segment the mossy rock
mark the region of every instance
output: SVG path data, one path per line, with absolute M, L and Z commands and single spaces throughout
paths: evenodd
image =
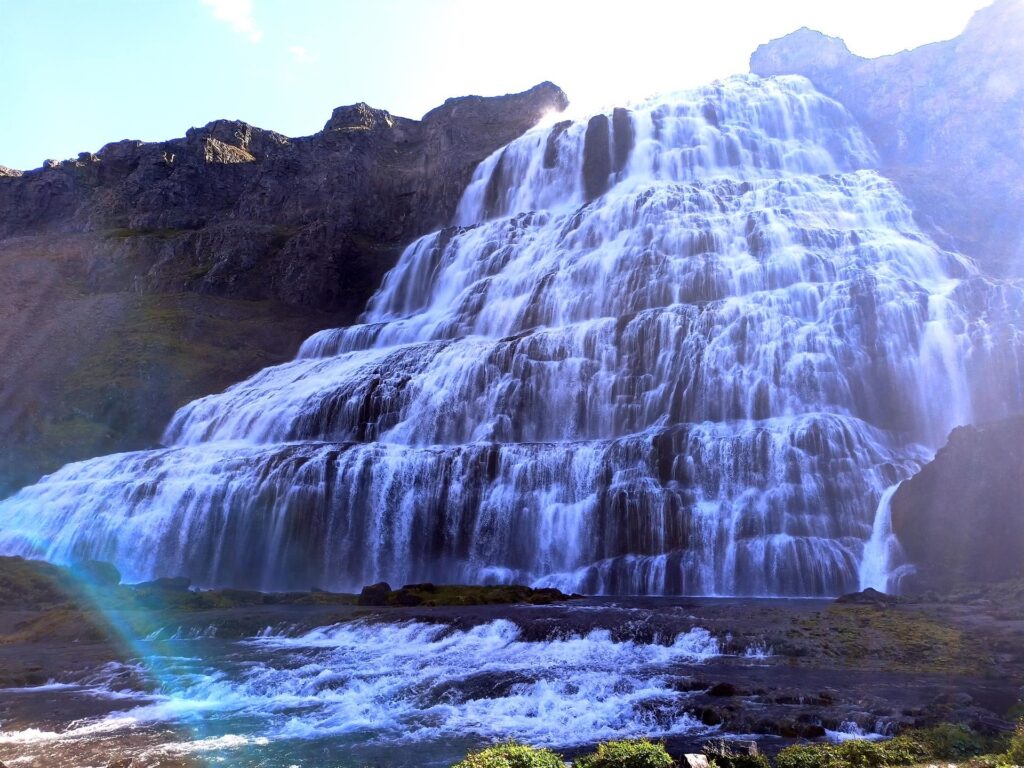
M 564 768 L 564 762 L 558 755 L 546 749 L 540 749 L 512 742 L 491 747 L 471 753 L 462 761 L 456 764 L 453 768 Z
M 497 585 L 487 586 L 465 585 L 437 585 L 425 583 L 407 585 L 398 590 L 392 591 L 384 598 L 385 604 L 402 607 L 424 606 L 428 607 L 470 605 L 521 604 L 544 605 L 574 599 L 554 588 L 540 588 L 536 589 L 521 585 Z

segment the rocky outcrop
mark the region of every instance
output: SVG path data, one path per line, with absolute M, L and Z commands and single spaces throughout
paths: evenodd
M 1024 415 L 979 426 L 959 427 L 950 434 L 948 442 L 919 473 L 901 484 L 892 500 L 892 526 L 909 559 L 918 570 L 900 586 L 909 591 L 929 590 L 948 591 L 976 584 L 988 583 L 1024 577 Z
M 751 71 L 758 75 L 801 74 L 812 80 L 818 89 L 842 102 L 858 119 L 879 149 L 885 174 L 896 181 L 913 202 L 918 220 L 940 242 L 971 255 L 994 274 L 1024 275 L 1024 135 L 1024 83 L 1018 74 L 1024 70 L 1024 4 L 1018 0 L 999 0 L 976 14 L 960 37 L 881 58 L 865 59 L 850 52 L 842 41 L 805 28 L 759 47 L 750 60 Z
M 567 106 L 566 94 L 548 82 L 521 93 L 491 98 L 473 96 L 449 100 L 416 121 L 361 104 L 336 108 L 321 133 L 293 139 L 237 121 L 219 120 L 166 142 L 123 141 L 24 173 L 0 167 L 0 360 L 0 427 L 5 437 L 0 452 L 0 493 L 72 459 L 155 444 L 173 409 L 198 396 L 216 391 L 266 365 L 287 359 L 306 335 L 321 327 L 351 323 L 409 240 L 448 223 L 477 163 L 533 125 L 546 113 Z

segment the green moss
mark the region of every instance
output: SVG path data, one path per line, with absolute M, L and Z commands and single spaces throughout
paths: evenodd
M 786 637 L 792 646 L 811 648 L 815 657 L 825 656 L 840 664 L 847 664 L 861 668 L 884 669 L 914 672 L 941 672 L 955 674 L 979 673 L 988 656 L 960 628 L 909 606 L 878 607 L 850 605 L 835 605 L 823 611 L 795 622 Z
M 480 750 L 470 754 L 462 761 L 456 764 L 453 768 L 565 768 L 562 759 L 557 755 L 549 750 L 531 747 L 512 742 Z
M 674 762 L 662 745 L 645 740 L 623 740 L 599 744 L 596 751 L 574 762 L 575 768 L 673 768 Z

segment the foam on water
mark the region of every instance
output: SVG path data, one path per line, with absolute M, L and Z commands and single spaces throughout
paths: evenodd
M 722 653 L 719 643 L 706 629 L 698 628 L 649 642 L 615 638 L 606 630 L 531 640 L 511 621 L 498 620 L 468 628 L 414 621 L 387 623 L 364 621 L 327 626 L 300 634 L 270 631 L 240 642 L 207 641 L 214 650 L 200 657 L 176 656 L 162 658 L 159 666 L 167 672 L 148 702 L 96 721 L 75 724 L 63 731 L 26 730 L 0 733 L 0 744 L 26 744 L 91 738 L 114 731 L 132 731 L 167 723 L 194 735 L 180 744 L 158 747 L 165 752 L 230 751 L 252 746 L 338 739 L 349 745 L 460 744 L 515 738 L 530 743 L 567 747 L 613 738 L 695 733 L 707 729 L 685 712 L 686 688 L 677 684 L 695 667 Z M 180 640 L 163 647 L 192 647 L 192 641 Z
M 246 661 L 236 674 L 186 675 L 161 689 L 159 701 L 133 712 L 134 717 L 189 722 L 191 718 L 234 716 L 265 718 L 266 733 L 273 738 L 319 738 L 342 733 L 363 733 L 389 742 L 435 740 L 443 737 L 518 738 L 534 743 L 568 745 L 625 734 L 660 734 L 695 728 L 694 720 L 669 708 L 659 716 L 656 705 L 661 698 L 672 697 L 668 667 L 676 663 L 695 664 L 719 653 L 718 643 L 706 630 L 696 629 L 658 645 L 613 640 L 607 630 L 543 641 L 525 641 L 514 623 L 500 620 L 466 630 L 418 622 L 391 624 L 355 623 L 322 628 L 297 637 L 280 634 L 263 635 L 248 642 L 257 660 Z

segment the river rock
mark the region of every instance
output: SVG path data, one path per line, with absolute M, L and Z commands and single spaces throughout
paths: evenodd
M 870 587 L 859 592 L 845 594 L 837 598 L 835 602 L 841 604 L 870 605 L 878 607 L 883 607 L 893 604 L 897 602 L 897 598 Z
M 390 585 L 386 582 L 380 582 L 372 585 L 364 586 L 358 598 L 358 605 L 363 606 L 383 606 L 387 604 L 388 597 L 392 591 Z
M 760 752 L 756 741 L 751 740 L 715 738 L 705 742 L 702 748 L 703 754 L 713 759 L 718 758 L 732 758 L 744 756 L 758 756 Z

